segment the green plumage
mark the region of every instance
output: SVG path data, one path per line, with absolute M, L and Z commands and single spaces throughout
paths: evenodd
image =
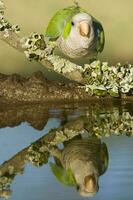
M 45 37 L 47 37 L 54 40 L 55 38 L 55 40 L 62 34 L 63 34 L 66 24 L 71 21 L 72 17 L 78 13 L 80 12 L 80 8 L 75 6 L 70 6 L 72 7 L 65 8 L 61 10 L 60 10 L 54 15 L 50 21 L 45 34 Z
M 57 165 L 58 164 L 50 163 L 50 166 L 53 173 L 58 180 L 62 183 L 69 186 L 75 186 L 76 184 L 76 182 L 73 174 L 71 170 L 70 169 L 66 170 L 62 167 Z
M 97 40 L 97 46 L 96 44 L 97 48 L 97 52 L 102 52 L 104 47 L 105 40 L 104 31 L 102 26 L 101 23 L 94 18 L 93 19 L 93 25 L 95 33 L 95 36 Z

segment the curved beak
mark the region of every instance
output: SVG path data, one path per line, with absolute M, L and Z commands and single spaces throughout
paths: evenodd
M 84 180 L 85 190 L 87 193 L 96 193 L 97 192 L 99 187 L 98 188 L 98 184 L 94 175 L 92 174 L 93 175 L 86 176 Z
M 89 36 L 90 32 L 90 28 L 89 24 L 85 21 L 82 21 L 82 23 L 81 21 L 79 25 L 80 33 L 82 36 Z

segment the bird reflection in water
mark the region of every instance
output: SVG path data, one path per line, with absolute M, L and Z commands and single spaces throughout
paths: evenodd
M 48 148 L 51 150 L 48 153 L 46 150 L 46 144 L 42 138 L 37 141 L 30 146 L 17 153 L 17 154 L 7 161 L 3 163 L 0 167 L 1 176 L 0 177 L 0 197 L 8 198 L 12 193 L 10 186 L 16 175 L 24 173 L 25 164 L 30 161 L 34 165 L 38 167 L 43 165 L 47 163 L 49 156 L 53 156 L 56 163 L 49 163 L 53 173 L 59 181 L 67 185 L 76 187 L 81 196 L 90 197 L 94 196 L 98 192 L 99 186 L 98 182 L 99 176 L 103 174 L 107 170 L 108 164 L 108 152 L 106 144 L 102 143 L 100 139 L 94 138 L 85 139 L 79 138 L 81 136 L 78 136 L 68 141 L 63 143 L 65 148 L 61 149 L 57 147 L 59 145 Z M 42 152 L 42 148 L 44 148 L 44 152 Z M 40 142 L 43 141 L 43 143 Z
M 84 139 L 75 138 L 68 142 L 64 144 L 64 148 L 61 153 L 60 158 L 55 158 L 55 163 L 50 163 L 50 164 L 52 171 L 58 180 L 63 183 L 70 186 L 75 186 L 80 194 L 81 196 L 88 197 L 92 197 L 98 192 L 99 188 L 99 176 L 100 176 L 105 173 L 108 167 L 108 152 L 107 147 L 105 143 L 101 142 L 101 140 L 96 138 Z

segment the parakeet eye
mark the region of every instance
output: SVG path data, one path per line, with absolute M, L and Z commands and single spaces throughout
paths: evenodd
M 74 26 L 74 22 L 72 20 L 71 25 Z

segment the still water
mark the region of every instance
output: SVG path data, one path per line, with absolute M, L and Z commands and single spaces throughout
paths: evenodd
M 73 175 L 76 176 L 76 171 L 83 176 L 86 169 L 87 163 L 90 159 L 93 166 L 91 169 L 95 175 L 95 180 L 90 178 L 92 176 L 89 176 L 88 187 L 90 191 L 88 191 L 96 194 L 91 198 L 95 200 L 126 200 L 131 200 L 133 197 L 133 114 L 133 103 L 128 103 L 120 104 L 118 101 L 118 104 L 113 104 L 104 105 L 100 104 L 86 105 L 69 105 L 52 107 L 44 105 L 7 106 L 6 108 L 0 107 L 0 191 L 1 199 L 6 198 L 13 200 L 42 200 L 46 199 L 53 200 L 76 200 L 85 199 L 80 194 L 80 190 L 77 191 L 77 182 L 75 177 L 72 181 L 72 174 L 70 174 L 71 180 L 62 175 L 58 169 L 62 170 L 66 167 L 65 163 L 67 159 L 71 163 L 77 159 L 76 168 L 74 167 Z M 59 161 L 60 155 L 56 160 L 56 155 L 64 151 L 64 156 L 60 162 Z M 56 172 L 52 171 L 51 163 L 54 163 L 54 165 Z M 86 160 L 82 166 L 81 161 L 84 161 L 84 157 Z M 93 167 L 96 169 L 93 171 Z M 78 182 L 78 188 L 80 185 Z

